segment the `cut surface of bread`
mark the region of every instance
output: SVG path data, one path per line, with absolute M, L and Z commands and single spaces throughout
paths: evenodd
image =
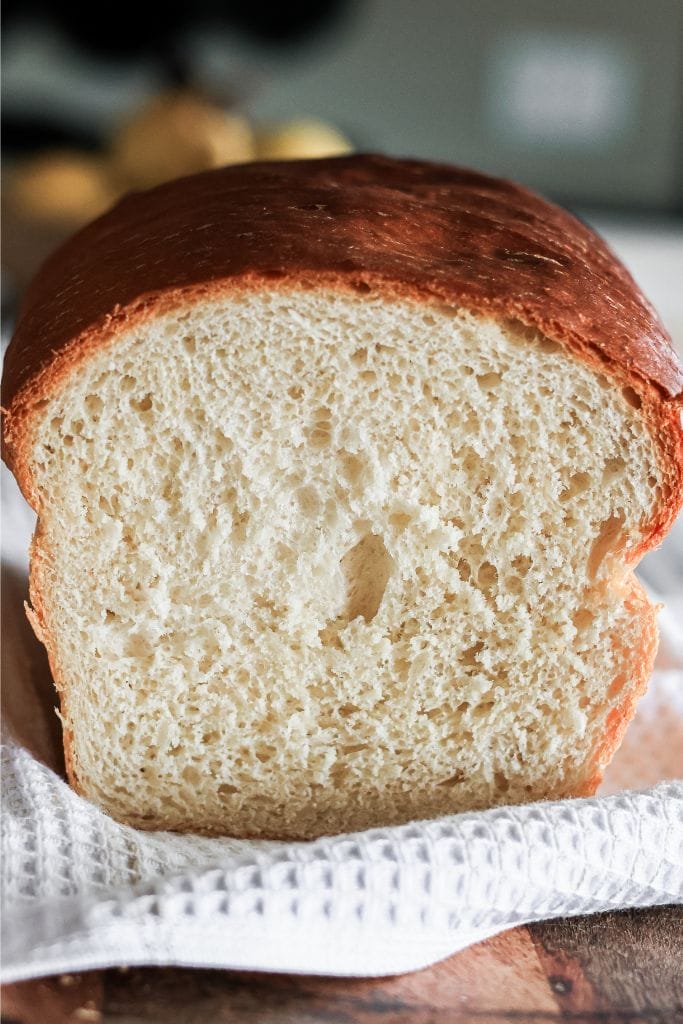
M 82 792 L 128 823 L 246 835 L 308 836 L 493 804 L 576 793 L 596 769 L 595 749 L 611 715 L 642 682 L 652 634 L 651 615 L 625 567 L 629 548 L 658 496 L 653 447 L 632 398 L 535 332 L 451 310 L 329 293 L 262 291 L 169 314 L 128 335 L 83 366 L 45 412 L 33 449 L 36 486 L 44 496 L 36 584 L 53 635 L 75 774 Z
M 250 837 L 303 838 L 514 802 L 593 793 L 652 671 L 656 645 L 654 610 L 633 575 L 637 560 L 665 534 L 682 500 L 683 448 L 678 410 L 683 374 L 652 310 L 604 244 L 574 218 L 515 185 L 445 166 L 375 157 L 233 167 L 132 196 L 65 246 L 44 268 L 29 294 L 6 360 L 6 454 L 39 519 L 31 555 L 31 622 L 47 648 L 60 698 L 69 776 L 76 789 L 120 820 L 138 826 Z

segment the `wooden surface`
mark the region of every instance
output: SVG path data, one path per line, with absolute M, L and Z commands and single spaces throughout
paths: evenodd
M 462 1024 L 499 1024 L 504 1021 L 533 1024 L 558 1021 L 643 1024 L 683 1022 L 683 907 L 669 907 L 600 915 L 519 927 L 471 948 L 427 970 L 394 978 L 351 980 L 199 970 L 146 968 L 112 969 L 4 987 L 2 1024 L 254 1024 Z

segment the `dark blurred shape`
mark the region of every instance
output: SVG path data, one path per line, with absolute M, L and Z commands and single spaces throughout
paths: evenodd
M 16 0 L 6 0 L 2 9 L 2 28 L 11 28 L 13 23 L 31 17 L 56 26 L 76 45 L 105 58 L 119 59 L 158 54 L 163 57 L 174 48 L 174 40 L 198 23 L 238 29 L 267 44 L 290 44 L 313 33 L 334 18 L 346 5 L 346 0 L 288 0 L 286 4 L 254 3 L 250 0 L 168 0 L 162 5 L 138 3 L 133 0 L 123 0 L 87 5 L 71 0 L 56 3 L 36 0 L 27 4 Z
M 28 114 L 20 115 L 10 112 L 2 115 L 2 144 L 5 151 L 18 155 L 34 152 L 38 148 L 52 149 L 73 148 L 88 152 L 97 151 L 103 144 L 103 134 L 68 121 L 57 121 L 53 118 L 40 117 Z
M 224 17 L 229 12 L 228 21 L 264 42 L 288 44 L 305 37 L 322 27 L 326 27 L 347 5 L 346 0 L 301 0 L 279 4 L 267 4 L 256 5 L 250 0 L 240 0 L 230 3 L 207 3 L 206 7 L 211 9 L 217 20 L 220 11 Z

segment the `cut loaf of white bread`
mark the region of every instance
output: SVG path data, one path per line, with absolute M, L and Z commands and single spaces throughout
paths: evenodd
M 654 316 L 623 270 L 587 229 L 522 189 L 448 168 L 368 157 L 237 168 L 173 184 L 127 200 L 54 257 L 29 297 L 9 361 L 8 451 L 22 488 L 40 516 L 32 553 L 32 622 L 47 646 L 60 695 L 70 778 L 79 791 L 120 820 L 142 827 L 255 837 L 307 837 L 512 802 L 593 792 L 644 687 L 657 647 L 654 613 L 631 571 L 643 551 L 661 538 L 680 503 L 681 441 L 675 408 L 681 376 Z M 453 210 L 451 247 L 487 253 L 486 188 L 510 233 L 516 210 L 531 208 L 546 235 L 521 247 L 539 258 L 490 264 L 486 286 L 503 304 L 482 301 L 474 265 L 471 293 L 429 269 L 417 280 L 409 261 L 419 256 L 420 222 L 431 246 L 439 205 Z M 624 356 L 591 309 L 576 251 L 586 254 L 586 236 L 595 244 L 599 298 L 618 326 L 635 338 Z M 575 335 L 571 304 L 552 306 L 552 259 L 566 276 L 558 282 L 586 312 L 592 348 Z M 357 250 L 324 217 L 343 189 Z M 202 223 L 215 221 L 224 203 L 223 234 L 201 239 Z M 272 219 L 265 229 L 243 206 L 252 196 Z M 439 178 L 441 194 L 419 196 L 420 174 Z M 182 252 L 195 269 L 191 281 L 177 281 Z M 479 227 L 462 213 L 475 199 L 482 215 Z M 253 245 L 243 266 L 234 266 L 239 244 Z M 155 277 L 154 259 L 167 262 L 165 284 Z M 239 237 L 266 230 L 261 247 Z M 185 225 L 173 220 L 188 194 Z M 110 260 L 106 288 L 96 268 Z M 306 232 L 310 211 L 320 219 Z

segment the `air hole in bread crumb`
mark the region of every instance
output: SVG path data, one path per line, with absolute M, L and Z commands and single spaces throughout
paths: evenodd
M 579 610 L 574 612 L 571 617 L 571 621 L 578 630 L 585 630 L 592 624 L 594 616 L 592 611 L 587 608 L 579 608 Z
M 349 622 L 360 616 L 367 622 L 372 621 L 379 609 L 393 566 L 393 562 L 380 535 L 368 534 L 350 549 L 341 561 L 341 569 L 346 582 L 347 594 L 347 606 L 345 611 Z
M 480 566 L 477 577 L 477 581 L 480 587 L 484 590 L 489 590 L 496 584 L 498 575 L 496 567 L 488 561 L 484 561 Z
M 261 746 L 255 749 L 255 756 L 262 764 L 272 760 L 277 754 L 276 748 L 272 746 Z
M 557 342 L 545 337 L 541 336 L 537 342 L 540 349 L 543 353 L 549 354 L 559 352 L 562 346 Z
M 127 392 L 131 392 L 136 385 L 136 381 L 135 378 L 128 374 L 121 377 L 119 385 L 122 391 Z
M 642 405 L 642 399 L 635 389 L 629 386 L 627 386 L 622 389 L 622 393 L 627 403 L 636 410 L 640 409 Z
M 94 417 L 98 417 L 101 413 L 104 407 L 104 403 L 100 397 L 96 395 L 88 394 L 85 400 L 85 406 L 89 413 Z
M 247 528 L 251 517 L 249 511 L 244 510 L 242 511 L 237 510 L 233 515 L 233 527 L 232 534 L 235 541 L 242 543 L 246 540 Z
M 116 517 L 118 510 L 118 503 L 115 496 L 108 498 L 101 494 L 98 499 L 98 505 L 100 510 L 112 517 Z
M 306 430 L 306 435 L 311 446 L 315 449 L 321 449 L 329 445 L 331 438 L 331 414 L 329 409 L 324 407 L 315 410 L 312 416 L 312 425 Z
M 456 570 L 462 582 L 468 582 L 472 576 L 472 570 L 470 565 L 466 558 L 462 557 L 459 558 L 451 552 L 447 556 L 447 560 L 452 567 Z
M 604 483 L 610 483 L 622 475 L 626 469 L 626 464 L 623 458 L 618 456 L 607 459 L 603 471 L 602 478 Z
M 512 560 L 512 566 L 516 573 L 521 577 L 525 577 L 528 573 L 532 564 L 532 560 L 529 556 L 519 555 Z
M 296 495 L 297 502 L 302 514 L 307 517 L 312 518 L 316 516 L 320 509 L 320 499 L 314 487 L 310 486 L 306 486 L 299 489 Z
M 430 383 L 426 381 L 422 388 L 422 392 L 427 401 L 433 405 L 438 407 L 440 405 L 440 401 L 438 397 L 434 395 L 433 390 Z
M 150 411 L 153 407 L 153 399 L 151 393 L 148 393 L 140 399 L 131 399 L 130 403 L 132 408 L 134 408 L 137 412 L 142 413 Z
M 408 659 L 399 657 L 394 660 L 394 670 L 398 678 L 402 681 L 408 678 L 411 666 L 411 661 Z
M 472 447 L 468 445 L 463 445 L 459 452 L 462 467 L 467 474 L 475 478 L 482 461 L 480 457 Z
M 586 472 L 577 472 L 571 476 L 567 485 L 559 495 L 560 502 L 564 503 L 568 501 L 587 490 L 591 484 L 591 477 Z
M 623 544 L 624 515 L 619 513 L 610 517 L 604 521 L 595 540 L 592 545 L 587 564 L 587 571 L 590 579 L 595 579 L 605 559 L 616 552 Z
M 340 454 L 340 458 L 342 474 L 349 483 L 354 484 L 358 482 L 364 472 L 365 466 L 363 458 L 354 454 L 342 451 Z
M 288 388 L 287 393 L 292 399 L 297 400 L 301 399 L 304 393 L 304 389 L 299 385 L 295 385 Z
M 139 634 L 132 633 L 128 636 L 124 648 L 124 655 L 128 657 L 139 658 L 150 657 L 153 653 L 151 646 L 147 640 Z
M 405 513 L 399 512 L 397 513 L 392 513 L 389 517 L 389 523 L 399 531 L 405 530 L 412 521 L 412 515 Z
M 293 549 L 287 545 L 280 542 L 279 541 L 275 548 L 275 556 L 278 561 L 285 563 L 291 563 L 293 568 L 296 565 L 296 555 Z
M 479 386 L 483 391 L 487 392 L 495 390 L 503 382 L 500 373 L 490 372 L 482 375 L 477 375 L 476 379 Z
M 436 784 L 439 786 L 450 787 L 461 784 L 466 781 L 466 776 L 464 772 L 459 771 Z
M 509 440 L 509 445 L 512 451 L 519 454 L 525 450 L 526 443 L 526 439 L 522 439 L 518 434 L 511 434 Z
M 477 656 L 479 655 L 484 648 L 484 643 L 480 641 L 465 649 L 461 654 L 460 661 L 462 665 L 472 667 L 479 664 Z
M 341 647 L 339 633 L 351 622 L 358 618 L 363 618 L 367 624 L 375 617 L 379 609 L 393 566 L 393 561 L 387 550 L 381 537 L 370 533 L 361 538 L 346 554 L 342 559 L 340 565 L 345 584 L 346 598 L 344 611 L 318 633 L 324 646 Z
M 420 629 L 420 624 L 417 618 L 407 618 L 402 625 L 402 635 L 406 638 L 411 638 L 419 633 Z
M 494 701 L 484 701 L 472 708 L 472 717 L 476 720 L 480 720 L 488 716 L 491 710 L 494 706 Z
M 327 624 L 318 634 L 322 646 L 342 650 L 342 644 L 340 636 L 340 632 L 348 625 L 348 620 L 345 615 L 341 615 Z
M 433 721 L 443 718 L 451 711 L 450 705 L 446 704 L 442 704 L 435 707 L 430 708 L 424 712 L 424 716 L 430 720 Z
M 219 796 L 227 796 L 235 794 L 239 792 L 238 787 L 230 784 L 224 783 L 220 783 L 217 790 Z
M 346 755 L 360 752 L 369 748 L 370 745 L 365 743 L 360 743 L 356 744 L 352 744 L 341 746 L 341 752 Z

